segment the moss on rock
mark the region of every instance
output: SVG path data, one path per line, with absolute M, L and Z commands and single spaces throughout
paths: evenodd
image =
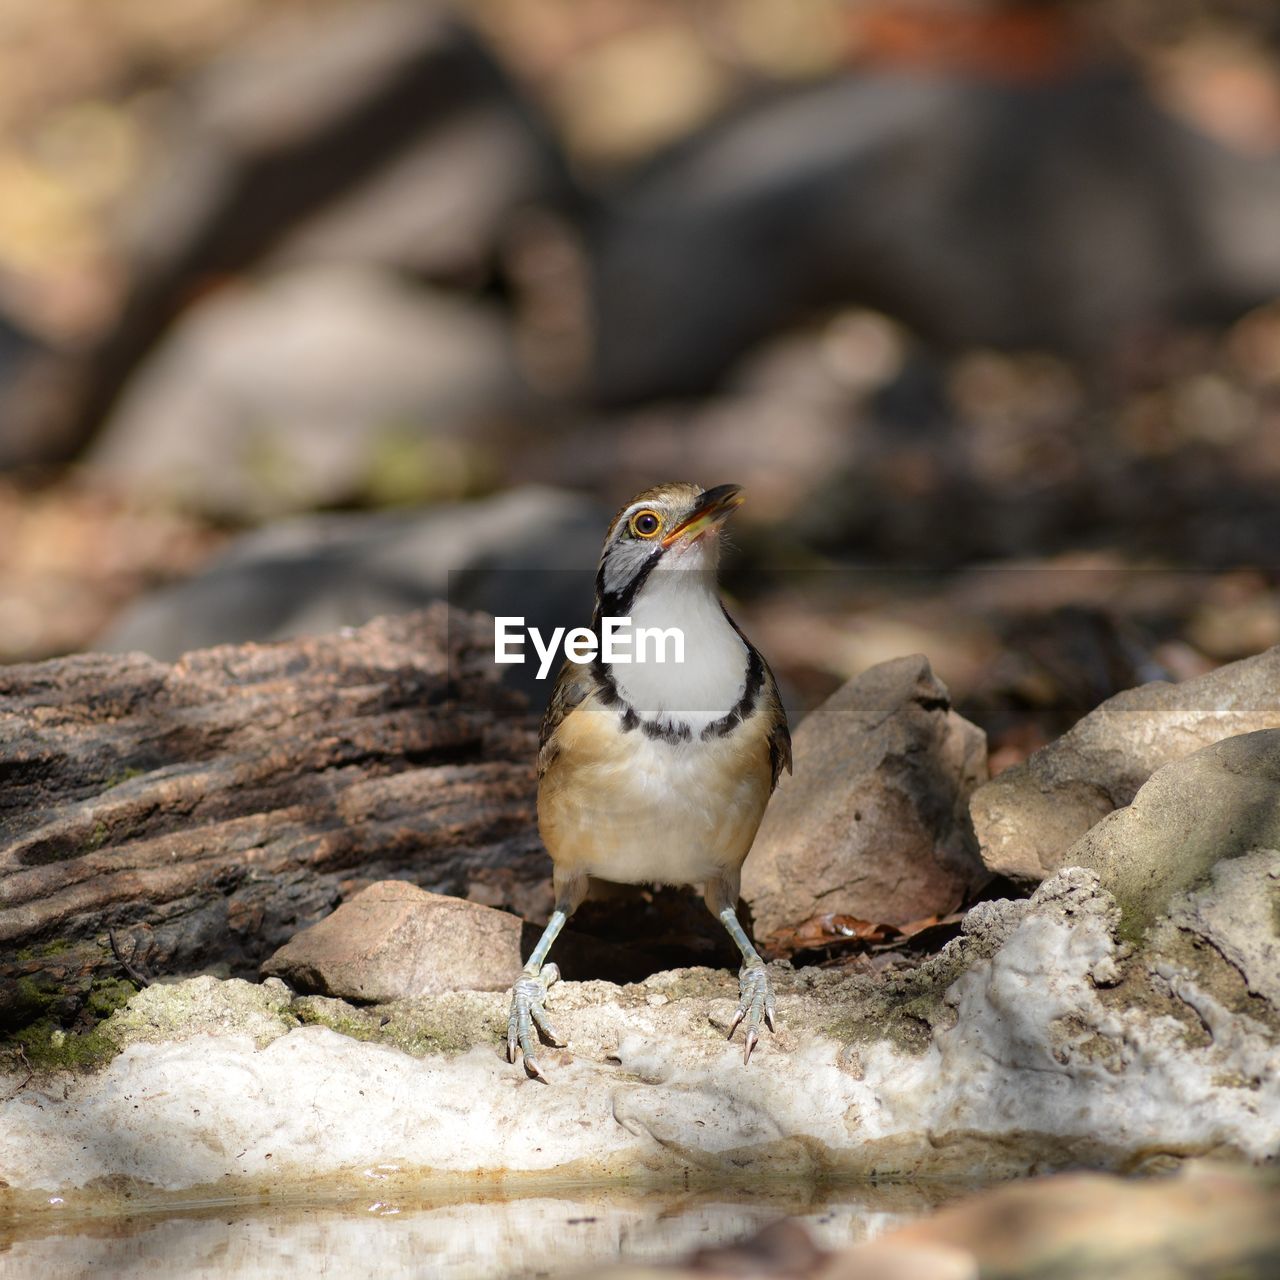
M 415 1000 L 398 1001 L 381 1006 L 361 1007 L 333 997 L 307 996 L 295 998 L 289 1009 L 303 1025 L 322 1025 L 351 1038 L 393 1046 L 416 1056 L 462 1052 L 481 1044 L 496 1043 L 506 1026 L 495 1013 L 493 994 L 459 992 Z
M 116 1011 L 103 1026 L 103 1032 L 121 1043 L 173 1041 L 203 1034 L 219 1035 L 234 1034 L 248 1035 L 260 1049 L 300 1023 L 291 1012 L 292 992 L 278 979 L 259 984 L 237 979 L 220 979 L 207 975 L 175 983 L 156 983 L 139 992 L 125 1007 Z
M 1027 901 L 1001 900 L 979 904 L 965 919 L 964 934 L 918 964 L 874 975 L 841 978 L 818 1004 L 818 1009 L 839 1008 L 835 1016 L 819 1017 L 811 1022 L 812 1028 L 849 1046 L 860 1046 L 879 1040 L 888 1042 L 905 1053 L 920 1054 L 927 1049 L 937 1031 L 954 1026 L 957 1013 L 947 999 L 948 990 L 972 965 L 993 955 L 1028 908 Z
M 0 980 L 0 1045 L 14 1041 L 30 1027 L 45 1020 L 66 1030 L 84 1031 L 112 1009 L 102 1007 L 100 997 L 94 1010 L 86 1006 L 104 982 L 110 985 L 115 979 L 101 977 L 112 972 L 113 962 L 106 943 L 91 939 L 56 938 L 26 946 L 7 957 Z M 33 1030 L 27 1038 L 34 1039 L 40 1033 Z
M 0 1050 L 0 1064 L 11 1070 L 20 1064 L 37 1073 L 64 1071 L 88 1072 L 104 1066 L 119 1052 L 121 1046 L 98 1025 L 87 1032 L 66 1031 L 52 1018 L 43 1018 L 27 1026 L 11 1037 Z
M 302 1025 L 320 1025 L 353 1039 L 374 1042 L 385 1042 L 387 1038 L 382 1033 L 381 1015 L 369 1008 L 354 1006 L 338 998 L 314 995 L 294 998 L 289 1009 Z
M 954 977 L 951 964 L 939 965 L 937 956 L 914 968 L 894 972 L 879 978 L 863 977 L 852 979 L 816 1007 L 820 1011 L 836 1004 L 834 1016 L 817 1016 L 810 1022 L 811 1028 L 848 1046 L 861 1046 L 877 1041 L 887 1041 L 904 1053 L 919 1054 L 927 1049 L 936 1030 L 954 1025 L 955 1014 L 943 998 Z
M 137 992 L 138 988 L 133 982 L 112 977 L 101 977 L 94 980 L 85 1002 L 85 1012 L 97 1022 L 106 1019 L 118 1010 L 124 1008 Z
M 507 1032 L 505 1007 L 499 1012 L 494 1006 L 505 1001 L 483 993 L 459 992 L 437 997 L 428 1003 L 409 1002 L 387 1006 L 385 1012 L 389 1019 L 386 1030 L 401 1047 L 414 1054 L 463 1052 L 478 1045 L 496 1043 Z
M 180 982 L 155 984 L 138 991 L 131 982 L 110 977 L 94 979 L 86 996 L 76 1026 L 66 1028 L 52 1012 L 31 1020 L 0 1043 L 0 1065 L 14 1071 L 24 1064 L 37 1071 L 90 1070 L 103 1066 L 129 1043 L 176 1041 L 203 1034 L 245 1034 L 261 1048 L 300 1023 L 289 1011 L 292 995 L 281 982 L 257 984 L 235 979 L 223 981 L 209 975 Z M 33 983 L 34 990 L 51 1008 L 62 993 Z

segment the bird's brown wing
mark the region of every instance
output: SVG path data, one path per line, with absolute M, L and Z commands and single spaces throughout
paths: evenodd
M 556 732 L 566 717 L 592 693 L 593 687 L 589 665 L 565 660 L 559 671 L 540 727 L 538 765 L 537 772 L 540 780 L 557 754 Z
M 767 663 L 762 660 L 764 667 L 764 686 L 762 691 L 763 713 L 771 720 L 767 738 L 772 772 L 771 790 L 775 789 L 784 768 L 789 775 L 793 770 L 792 745 L 788 723 L 773 674 Z

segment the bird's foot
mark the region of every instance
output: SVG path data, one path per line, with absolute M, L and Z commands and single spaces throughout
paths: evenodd
M 548 989 L 560 978 L 558 967 L 550 962 L 538 973 L 523 972 L 513 986 L 511 1008 L 508 1021 L 507 1038 L 508 1061 L 514 1063 L 518 1052 L 522 1053 L 527 1074 L 544 1082 L 549 1082 L 537 1061 L 536 1051 L 538 1043 L 534 1029 L 550 1044 L 558 1047 L 565 1043 L 554 1030 L 545 1013 L 544 1003 Z
M 745 1022 L 745 1041 L 744 1064 L 749 1062 L 753 1050 L 758 1042 L 760 1026 L 762 1019 L 771 1031 L 775 1030 L 775 999 L 768 973 L 762 961 L 744 963 L 739 973 L 740 989 L 740 999 L 729 1030 L 730 1040 L 741 1022 Z

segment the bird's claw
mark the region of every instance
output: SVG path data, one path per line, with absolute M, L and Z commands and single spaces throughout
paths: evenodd
M 775 1029 L 775 998 L 767 971 L 762 962 L 743 964 L 739 974 L 740 988 L 740 1000 L 731 1023 L 728 1039 L 732 1038 L 738 1027 L 745 1020 L 746 1029 L 744 1039 L 744 1063 L 749 1063 L 751 1055 L 759 1039 L 759 1027 L 762 1019 L 772 1033 Z
M 549 1082 L 536 1057 L 537 1040 L 534 1029 L 547 1043 L 558 1047 L 564 1044 L 547 1017 L 544 1006 L 547 991 L 559 978 L 559 969 L 554 963 L 549 963 L 537 974 L 523 972 L 512 987 L 512 1000 L 507 1029 L 507 1054 L 509 1062 L 514 1063 L 518 1052 L 523 1054 L 525 1071 L 530 1077 Z

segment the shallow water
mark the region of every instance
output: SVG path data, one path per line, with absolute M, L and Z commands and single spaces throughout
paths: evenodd
M 803 1221 L 819 1244 L 833 1248 L 870 1238 L 926 1213 L 961 1189 L 871 1186 L 817 1189 L 778 1187 L 649 1192 L 563 1187 L 515 1196 L 488 1195 L 472 1200 L 459 1199 L 458 1192 L 426 1194 L 403 1190 L 361 1196 L 268 1203 L 227 1202 L 150 1207 L 125 1213 L 62 1205 L 0 1225 L 0 1277 L 91 1277 L 100 1280 L 146 1275 L 222 1280 L 298 1273 L 330 1278 L 428 1276 L 454 1280 L 495 1280 L 499 1277 L 558 1277 L 622 1261 L 659 1263 L 680 1260 L 697 1249 L 739 1241 L 778 1217 L 793 1216 Z

